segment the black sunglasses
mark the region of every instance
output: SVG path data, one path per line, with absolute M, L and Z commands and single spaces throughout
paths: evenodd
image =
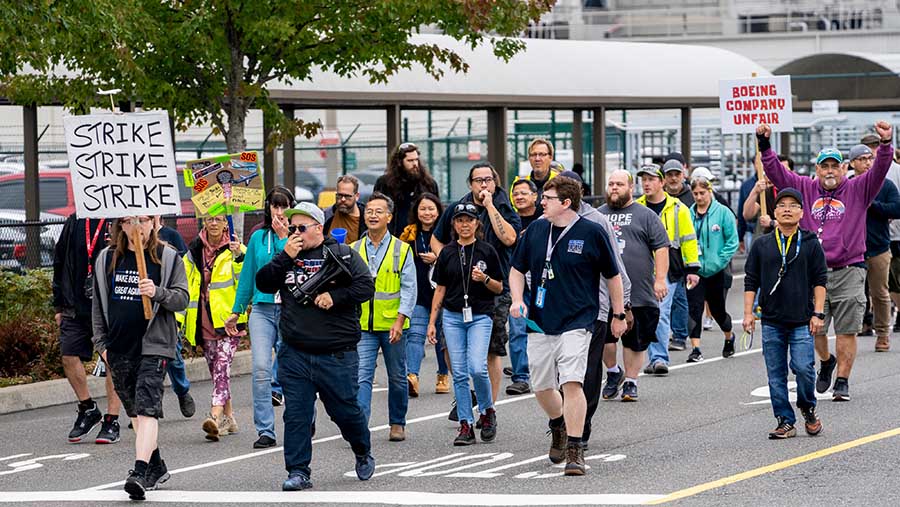
M 300 225 L 290 225 L 288 228 L 290 234 L 293 234 L 297 232 L 301 233 L 305 233 L 310 228 L 318 226 L 320 224 L 302 224 Z

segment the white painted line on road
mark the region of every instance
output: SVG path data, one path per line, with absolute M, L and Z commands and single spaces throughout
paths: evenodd
M 559 495 L 527 494 L 451 494 L 410 491 L 313 491 L 291 492 L 263 491 L 185 491 L 162 490 L 148 492 L 146 502 L 175 503 L 235 503 L 260 504 L 293 503 L 322 504 L 326 503 L 355 504 L 485 506 L 589 505 L 640 505 L 661 499 L 666 495 L 630 494 L 581 494 Z M 30 492 L 4 492 L 0 499 L 0 503 L 55 502 L 129 502 L 128 495 L 123 491 L 99 491 L 82 490 L 78 491 Z

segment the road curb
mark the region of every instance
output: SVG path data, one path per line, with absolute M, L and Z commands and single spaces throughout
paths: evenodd
M 74 403 L 75 396 L 66 378 L 53 380 L 22 385 L 12 386 L 0 389 L 0 415 L 16 412 L 64 404 Z M 191 382 L 210 380 L 210 375 L 206 361 L 203 357 L 199 356 L 185 360 L 186 374 Z M 231 376 L 234 377 L 251 373 L 252 367 L 251 354 L 249 350 L 236 352 L 231 369 Z M 106 398 L 105 379 L 88 375 L 88 385 L 93 399 Z M 165 383 L 166 387 L 171 384 L 167 376 Z

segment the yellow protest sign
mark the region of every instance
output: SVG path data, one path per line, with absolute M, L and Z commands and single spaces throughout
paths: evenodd
M 258 188 L 238 186 L 234 186 L 232 189 L 232 193 L 231 202 L 232 206 L 242 209 L 262 209 L 264 206 L 265 195 L 262 189 Z
M 193 202 L 198 215 L 205 215 L 211 207 L 224 201 L 224 191 L 221 185 L 218 183 L 209 187 L 205 191 L 196 194 L 191 198 Z

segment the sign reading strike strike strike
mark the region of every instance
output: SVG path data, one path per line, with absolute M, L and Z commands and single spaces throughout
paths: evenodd
M 103 114 L 64 117 L 66 144 L 76 204 L 76 213 L 79 218 L 111 218 L 138 215 L 174 214 L 181 213 L 179 191 L 168 114 L 164 112 L 145 112 L 147 113 Z
M 755 132 L 756 127 L 761 123 L 766 123 L 776 132 L 793 130 L 792 115 L 792 101 L 790 76 L 771 76 L 773 77 L 753 78 L 737 80 L 723 80 L 719 82 L 720 111 L 723 134 Z

